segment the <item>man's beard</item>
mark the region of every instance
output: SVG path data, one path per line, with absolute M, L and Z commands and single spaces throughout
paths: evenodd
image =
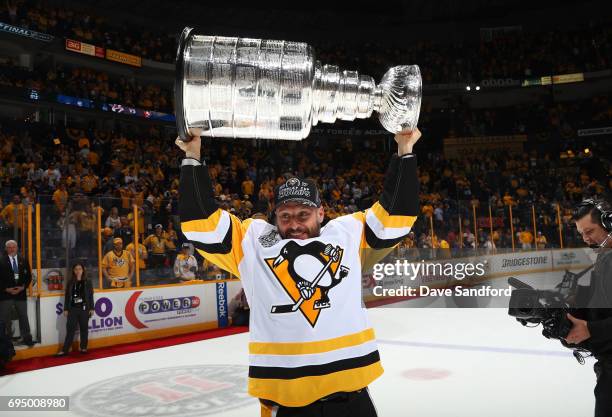
M 278 230 L 280 235 L 283 239 L 307 239 L 317 237 L 320 235 L 320 229 L 322 225 L 318 224 L 312 228 L 300 227 L 301 228 L 289 229 L 284 232 L 284 233 Z M 303 237 L 303 233 L 307 235 L 306 237 Z M 295 235 L 302 235 L 298 236 Z

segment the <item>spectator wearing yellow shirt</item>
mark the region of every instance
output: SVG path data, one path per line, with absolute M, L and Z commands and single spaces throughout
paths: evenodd
M 148 253 L 146 248 L 140 241 L 138 244 L 138 266 L 141 271 L 146 269 L 147 265 Z M 126 247 L 126 249 L 134 259 L 136 262 L 136 258 L 135 247 L 134 242 L 130 242 Z
M 438 238 L 438 237 L 434 235 L 435 241 L 436 239 L 436 244 L 433 248 L 437 248 L 437 257 L 447 258 L 450 257 L 450 245 L 448 241 L 443 238 Z
M 337 202 L 340 198 L 341 197 L 341 193 L 339 189 L 338 191 L 338 188 L 334 188 L 331 192 L 331 197 L 333 202 Z
M 22 203 L 27 207 L 27 205 L 33 205 L 36 200 L 36 190 L 33 185 L 32 181 L 28 180 L 25 185 L 20 188 L 20 195 Z M 2 209 L 2 205 L 0 202 L 0 210 Z
M 149 251 L 150 266 L 160 272 L 160 270 L 164 265 L 167 259 L 167 254 L 169 250 L 167 240 L 163 236 L 163 227 L 160 223 L 155 226 L 155 233 L 147 237 L 143 243 Z
M 513 198 L 509 193 L 510 192 L 505 192 L 503 199 L 504 205 L 509 206 L 513 205 L 512 206 L 516 205 L 516 204 Z
M 63 213 L 66 207 L 68 199 L 68 193 L 66 189 L 66 185 L 64 183 L 60 183 L 58 188 L 53 194 L 52 199 L 59 213 Z
M 534 240 L 533 234 L 528 230 L 523 230 L 519 232 L 519 241 L 521 242 L 522 248 L 523 249 L 530 249 L 532 248 L 532 244 Z
M 123 242 L 121 238 L 113 238 L 113 250 L 107 253 L 102 260 L 102 270 L 105 279 L 109 281 L 112 288 L 127 288 L 131 287 L 131 283 L 135 268 L 134 267 L 134 260 L 131 254 L 127 251 L 123 249 Z
M 87 160 L 90 165 L 95 167 L 99 164 L 100 158 L 100 156 L 95 151 L 91 150 L 90 151 L 87 155 Z
M 77 212 L 77 241 L 78 251 L 86 256 L 90 254 L 96 238 L 95 232 L 97 227 L 97 216 L 90 205 L 87 205 L 83 211 Z
M 119 189 L 119 190 L 121 201 L 121 205 L 122 213 L 128 213 L 131 207 L 130 205 L 131 203 L 132 194 L 131 190 L 127 187 L 123 187 Z
M 94 173 L 89 172 L 84 176 L 82 177 L 81 182 L 81 188 L 85 194 L 90 195 L 95 191 L 98 186 L 98 177 L 93 174 Z
M 144 236 L 145 231 L 145 227 L 144 216 L 145 215 L 144 210 L 142 206 L 138 206 L 137 210 L 138 222 L 138 233 L 140 237 Z M 133 230 L 134 228 L 134 214 L 133 210 L 127 214 L 127 218 L 130 226 Z
M 434 210 L 433 206 L 428 202 L 426 204 L 425 203 L 421 209 L 421 210 L 424 215 L 428 217 L 432 217 Z
M 535 239 L 537 249 L 541 249 L 546 248 L 547 242 L 548 244 L 546 236 L 543 235 L 541 231 L 538 231 L 537 234 L 536 241 Z
M 176 257 L 176 253 L 178 240 L 178 236 L 175 229 L 174 230 L 174 225 L 173 221 L 168 221 L 167 230 L 163 231 L 162 236 L 166 241 L 168 250 L 168 254 L 170 258 L 170 264 L 174 264 L 174 261 Z
M 528 191 L 525 187 L 521 186 L 516 191 L 517 195 L 522 199 L 528 196 Z
M 242 182 L 241 188 L 242 190 L 242 194 L 244 194 L 249 195 L 249 196 L 254 194 L 254 190 L 255 186 L 254 182 L 249 178 Z
M 157 165 L 154 170 L 153 177 L 156 182 L 160 182 L 164 181 L 165 177 L 165 175 L 163 171 L 159 165 Z
M 21 229 L 23 225 L 25 209 L 24 205 L 21 203 L 21 199 L 18 195 L 14 195 L 12 201 L 4 207 L 0 213 L 0 217 L 11 229 L 16 228 Z
M 404 241 L 404 247 L 408 249 L 416 248 L 416 237 L 415 233 L 411 231 L 408 235 Z
M 81 149 L 87 147 L 85 148 L 90 148 L 90 142 L 88 138 L 86 137 L 84 132 L 82 130 L 81 132 L 81 136 L 78 140 L 78 148 Z
M 132 203 L 138 207 L 142 207 L 144 203 L 145 193 L 140 185 L 137 185 L 133 191 L 132 198 L 133 198 Z
M 494 244 L 498 244 L 500 241 L 501 234 L 499 229 L 495 229 L 493 232 L 492 239 L 492 241 Z

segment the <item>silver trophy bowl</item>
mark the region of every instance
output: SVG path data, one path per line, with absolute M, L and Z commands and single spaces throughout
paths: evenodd
M 381 125 L 391 133 L 417 128 L 422 92 L 422 83 L 419 67 L 415 65 L 392 67 L 383 77 L 380 84 L 376 85 L 372 77 L 354 71 L 342 70 L 333 65 L 322 65 L 316 60 L 313 49 L 305 43 L 230 37 L 194 35 L 192 28 L 185 28 L 180 36 L 176 61 L 175 112 L 179 137 L 186 142 L 193 136 L 268 139 L 301 140 L 307 137 L 311 128 L 320 122 L 333 123 L 338 119 L 347 120 L 370 117 L 373 111 L 377 111 Z

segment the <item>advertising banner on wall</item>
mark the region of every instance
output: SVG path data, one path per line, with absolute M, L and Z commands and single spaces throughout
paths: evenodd
M 451 138 L 444 138 L 444 155 L 448 158 L 456 158 L 467 153 L 473 152 L 477 149 L 479 151 L 502 151 L 511 152 L 522 151 L 523 147 L 523 143 L 527 141 L 527 135 L 504 135 L 500 136 L 461 137 Z
M 137 67 L 142 67 L 142 61 L 141 57 L 125 53 L 110 49 L 106 49 L 106 59 L 112 61 Z
M 15 26 L 2 22 L 0 22 L 0 31 L 37 40 L 47 42 L 51 42 L 54 38 L 54 36 L 48 34 L 35 31 L 28 29 Z
M 225 282 L 216 283 L 216 300 L 218 323 L 219 328 L 227 327 L 229 324 L 229 319 L 227 291 L 227 287 Z
M 533 251 L 531 252 L 522 252 L 502 254 L 489 257 L 489 270 L 492 276 L 514 273 L 523 272 L 545 271 L 552 270 L 552 256 L 551 251 Z
M 190 285 L 184 286 L 144 289 L 137 289 L 130 291 L 99 292 L 94 294 L 94 313 L 89 322 L 89 338 L 93 339 L 188 325 L 205 323 L 217 320 L 217 309 L 215 303 L 216 298 L 215 285 Z M 64 294 L 53 297 L 41 297 L 41 333 L 43 345 L 60 343 L 65 336 Z
M 589 248 L 572 248 L 574 249 L 556 250 L 552 251 L 553 257 L 553 268 L 561 269 L 564 268 L 568 269 L 575 268 L 585 268 L 591 265 L 595 262 L 596 252 Z
M 105 49 L 101 47 L 78 41 L 70 39 L 65 39 L 65 49 L 70 51 L 100 58 L 105 58 Z

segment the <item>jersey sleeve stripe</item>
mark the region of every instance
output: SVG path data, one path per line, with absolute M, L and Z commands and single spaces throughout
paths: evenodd
M 377 236 L 369 226 L 370 225 L 366 224 L 365 229 L 365 240 L 367 245 L 366 248 L 381 249 L 392 248 L 404 239 L 405 235 L 400 236 L 395 238 L 387 239 L 382 239 Z
M 215 230 L 219 224 L 224 213 L 228 213 L 220 209 L 216 209 L 209 217 L 193 220 L 185 221 L 181 223 L 183 230 L 205 232 L 209 232 Z
M 412 227 L 417 217 L 415 216 L 394 215 L 390 215 L 380 203 L 381 202 L 377 202 L 366 212 L 369 214 L 373 214 L 378 220 L 383 227 L 388 228 L 395 228 Z
M 235 263 L 231 254 L 213 253 L 198 249 L 198 251 L 207 261 L 228 272 L 232 274 L 237 277 L 240 277 L 240 275 L 238 267 Z
M 212 244 L 222 242 L 228 231 L 232 226 L 230 216 L 228 212 L 221 210 L 217 210 L 221 213 L 218 217 L 218 221 L 209 221 L 209 219 L 193 220 L 182 224 L 182 230 L 186 237 L 191 241 L 195 241 L 206 244 Z
M 379 219 L 370 209 L 366 213 L 366 224 L 378 239 L 385 240 L 400 238 L 407 235 L 410 231 L 410 225 L 406 223 L 406 225 L 402 227 L 385 227 L 383 223 Z M 402 216 L 405 217 L 411 217 L 409 216 Z M 414 223 L 414 220 L 411 221 Z
M 229 223 L 229 226 L 223 238 L 213 243 L 208 243 L 190 238 L 188 233 L 183 232 L 190 239 L 194 246 L 203 257 L 210 262 L 240 278 L 239 266 L 244 256 L 242 245 L 243 240 L 248 228 L 252 221 L 248 220 L 242 222 L 236 217 L 224 211 L 221 218 L 226 217 Z M 208 232 L 212 234 L 217 232 Z
M 199 241 L 195 240 L 191 240 L 191 241 L 196 249 L 212 254 L 227 254 L 231 252 L 232 246 L 232 228 L 229 228 L 226 234 L 222 240 L 218 243 L 203 243 Z

